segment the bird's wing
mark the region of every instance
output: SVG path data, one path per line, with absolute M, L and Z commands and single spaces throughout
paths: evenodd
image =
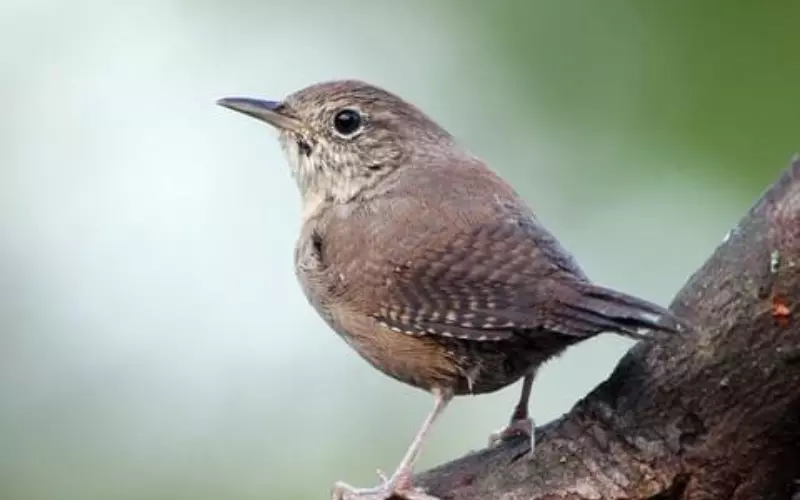
M 646 301 L 591 284 L 572 258 L 550 234 L 533 219 L 523 218 L 519 220 L 505 219 L 469 230 L 460 230 L 436 246 L 427 242 L 413 260 L 391 263 L 391 275 L 387 277 L 376 319 L 396 331 L 411 335 L 443 336 L 478 341 L 495 341 L 547 332 L 582 338 L 605 331 L 621 333 L 636 337 L 647 336 L 651 332 L 676 330 L 677 326 L 668 311 Z

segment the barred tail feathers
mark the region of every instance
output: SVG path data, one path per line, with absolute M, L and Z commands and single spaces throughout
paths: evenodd
M 559 300 L 561 306 L 556 308 L 561 320 L 568 324 L 570 328 L 588 334 L 606 332 L 622 334 L 637 339 L 663 338 L 668 335 L 677 333 L 685 329 L 685 324 L 665 308 L 639 298 L 589 283 L 580 284 L 575 294 L 569 294 L 567 300 Z

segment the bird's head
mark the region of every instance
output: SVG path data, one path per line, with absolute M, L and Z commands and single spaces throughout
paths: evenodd
M 279 101 L 239 97 L 219 99 L 218 104 L 268 123 L 278 130 L 281 144 L 305 203 L 318 203 L 322 200 L 343 203 L 378 192 L 383 181 L 399 171 L 427 163 L 414 159 L 429 158 L 453 147 L 453 139 L 448 133 L 414 106 L 386 90 L 355 80 L 341 80 L 321 83 L 304 88 Z

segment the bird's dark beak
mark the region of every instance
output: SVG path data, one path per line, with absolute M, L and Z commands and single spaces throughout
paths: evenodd
M 299 131 L 301 125 L 300 121 L 295 118 L 288 115 L 284 112 L 280 102 L 242 97 L 229 97 L 217 100 L 217 104 L 252 117 L 265 122 L 281 130 Z

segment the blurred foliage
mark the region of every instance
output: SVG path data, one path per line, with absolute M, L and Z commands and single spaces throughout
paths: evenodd
M 481 3 L 472 28 L 493 54 L 504 59 L 508 79 L 515 82 L 518 114 L 545 113 L 547 122 L 573 137 L 597 136 L 597 142 L 608 141 L 608 135 L 621 136 L 635 148 L 677 158 L 714 158 L 704 162 L 675 164 L 678 169 L 741 186 L 762 186 L 774 176 L 775 165 L 783 165 L 798 147 L 800 104 L 797 22 L 800 17 L 800 2 L 784 1 L 766 3 L 615 0 L 610 2 L 581 1 L 561 2 L 513 2 Z M 633 164 L 622 162 L 601 171 L 601 175 L 652 175 Z M 590 145 L 574 153 L 580 165 L 591 165 Z

